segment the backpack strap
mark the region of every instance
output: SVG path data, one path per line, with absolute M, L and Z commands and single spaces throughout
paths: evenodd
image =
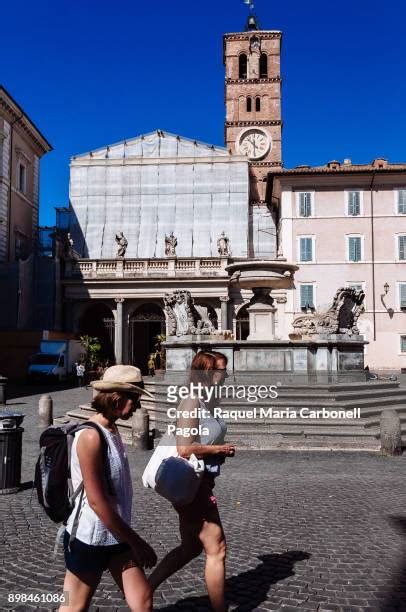
M 72 431 L 73 435 L 84 428 L 93 429 L 97 430 L 100 436 L 102 447 L 103 460 L 105 469 L 104 475 L 106 482 L 108 493 L 112 496 L 116 495 L 112 482 L 110 470 L 110 466 L 108 460 L 108 443 L 104 434 L 101 427 L 96 423 L 92 421 L 88 421 L 80 425 Z M 68 464 L 70 469 L 70 464 L 71 448 L 69 448 L 69 442 L 68 445 L 68 454 L 69 462 Z M 73 436 L 72 437 L 72 443 L 73 441 Z

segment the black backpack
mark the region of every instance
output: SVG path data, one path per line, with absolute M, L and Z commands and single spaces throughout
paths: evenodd
M 70 469 L 71 450 L 75 433 L 86 428 L 93 428 L 99 432 L 102 446 L 108 492 L 112 495 L 114 494 L 109 473 L 109 465 L 107 459 L 108 443 L 101 429 L 96 423 L 89 421 L 82 424 L 70 422 L 66 424 L 50 426 L 41 433 L 40 440 L 40 453 L 36 464 L 34 484 L 37 491 L 38 501 L 52 521 L 65 524 L 73 509 L 75 500 L 80 493 L 82 499 L 84 490 L 83 481 L 74 492 L 73 490 Z M 81 504 L 79 503 L 78 512 Z

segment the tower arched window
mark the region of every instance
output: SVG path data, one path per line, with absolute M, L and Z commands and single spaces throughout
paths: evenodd
M 246 108 L 247 112 L 251 112 L 252 110 L 252 101 L 251 97 L 247 97 L 246 102 Z
M 247 77 L 247 55 L 242 53 L 239 57 L 239 78 L 242 79 L 246 79 Z
M 260 78 L 267 78 L 268 76 L 268 58 L 266 53 L 261 53 L 260 59 L 259 61 L 260 67 L 259 65 L 260 71 Z
M 255 104 L 255 108 L 256 112 L 260 112 L 261 108 L 261 101 L 260 97 L 256 97 Z

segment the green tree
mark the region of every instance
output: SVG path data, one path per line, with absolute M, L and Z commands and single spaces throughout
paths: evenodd
M 88 368 L 93 369 L 98 361 L 99 363 L 101 359 L 101 343 L 97 337 L 92 337 L 88 335 L 80 336 L 80 344 L 84 347 L 86 354 L 86 364 Z

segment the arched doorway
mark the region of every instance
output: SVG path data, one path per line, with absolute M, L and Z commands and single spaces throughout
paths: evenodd
M 129 338 L 130 342 L 129 351 L 130 363 L 140 368 L 143 374 L 146 374 L 148 370 L 147 365 L 148 355 L 155 351 L 156 336 L 165 333 L 165 317 L 162 308 L 156 304 L 152 303 L 147 303 L 137 308 L 129 318 Z
M 249 334 L 249 315 L 247 309 L 247 305 L 244 305 L 239 311 L 236 318 L 236 340 L 246 340 Z
M 103 303 L 92 303 L 84 312 L 79 321 L 79 331 L 80 335 L 87 335 L 98 338 L 102 347 L 101 352 L 101 356 L 104 361 L 108 360 L 110 363 L 114 363 L 114 344 L 115 326 L 114 317 L 111 309 Z

